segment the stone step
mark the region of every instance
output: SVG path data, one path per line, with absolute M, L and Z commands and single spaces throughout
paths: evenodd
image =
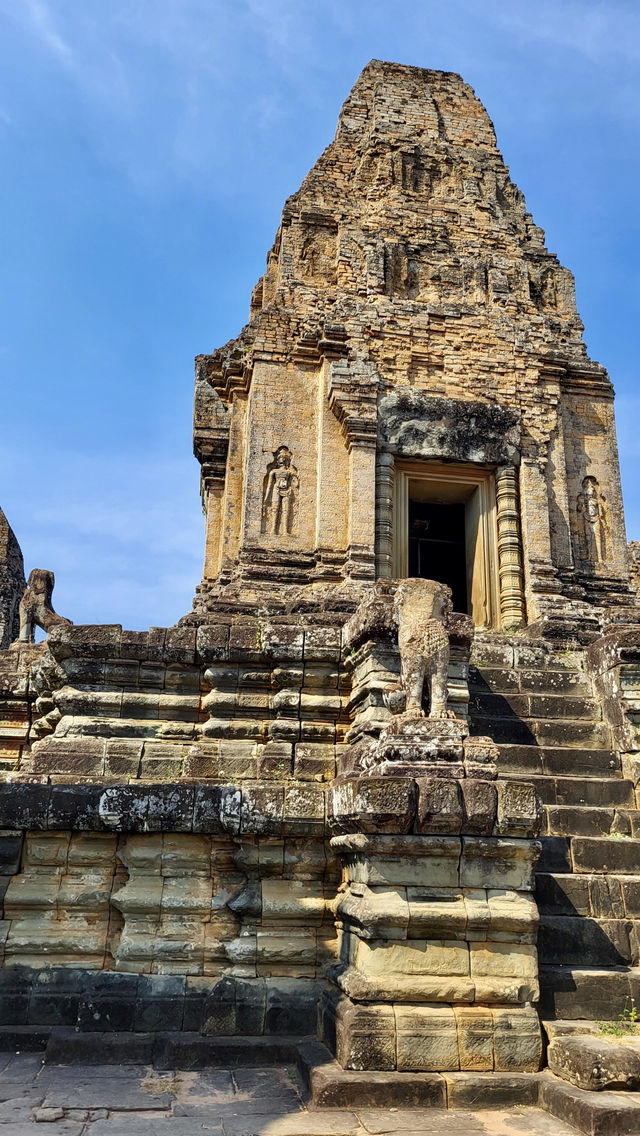
M 580 721 L 596 721 L 602 718 L 601 706 L 594 700 L 582 695 L 551 694 L 497 693 L 479 691 L 475 688 L 470 687 L 469 713 L 473 716 L 493 717 L 519 720 L 528 718 L 543 719 L 550 721 L 570 719 Z
M 640 809 L 621 809 L 578 805 L 545 805 L 543 811 L 544 818 L 542 832 L 548 835 L 596 837 L 613 836 L 617 838 L 640 837 Z
M 471 647 L 471 662 L 479 668 L 489 667 L 505 669 L 527 670 L 584 672 L 584 651 L 580 649 L 576 651 L 555 651 L 546 645 L 521 642 L 499 642 L 493 633 L 484 636 L 482 632 L 477 632 Z
M 590 1091 L 578 1088 L 556 1077 L 548 1071 L 539 1075 L 539 1103 L 546 1112 L 588 1136 L 636 1136 L 640 1131 L 640 1092 Z
M 384 1108 L 413 1110 L 404 1117 L 411 1125 L 411 1131 L 424 1133 L 467 1130 L 465 1123 L 450 1125 L 450 1118 L 434 1109 L 464 1110 L 503 1109 L 516 1105 L 535 1106 L 538 1101 L 539 1074 L 533 1073 L 470 1072 L 420 1073 L 343 1069 L 323 1042 L 309 1040 L 299 1043 L 297 1066 L 315 1108 L 346 1108 L 367 1109 Z M 397 1130 L 402 1130 L 401 1117 L 393 1116 L 391 1120 L 399 1121 Z M 428 1118 L 424 1112 L 425 1108 L 432 1110 Z
M 535 774 L 518 770 L 504 770 L 500 765 L 499 773 L 500 779 L 525 780 L 534 785 L 543 804 L 552 805 L 582 805 L 608 808 L 617 806 L 635 808 L 635 795 L 633 782 L 618 776 L 591 777 L 544 774 Z
M 543 719 L 529 718 L 523 719 L 485 716 L 470 712 L 471 732 L 477 735 L 489 735 L 497 744 L 526 745 L 537 745 L 549 747 L 566 747 L 606 749 L 611 746 L 611 737 L 609 725 L 602 721 L 582 721 L 575 719 Z
M 590 697 L 592 693 L 592 682 L 590 676 L 581 671 L 561 670 L 557 671 L 537 670 L 521 670 L 473 666 L 469 667 L 469 686 L 471 691 L 501 693 L 532 693 L 553 695 L 566 694 Z
M 551 873 L 537 872 L 535 890 L 536 900 L 541 914 L 550 915 L 578 916 L 635 920 L 640 919 L 640 876 L 605 874 L 584 875 L 569 873 Z
M 581 967 L 565 965 L 541 965 L 540 970 L 540 982 L 541 996 L 538 1009 L 542 1018 L 556 1018 L 600 1020 L 610 1020 L 622 1014 L 632 998 L 640 1005 L 640 969 L 636 967 Z
M 597 748 L 574 746 L 512 745 L 504 743 L 499 745 L 500 753 L 498 764 L 500 774 L 509 773 L 528 776 L 532 774 L 545 775 L 578 776 L 620 779 L 622 773 L 620 757 L 616 751 L 606 748 Z
M 542 835 L 540 839 L 542 849 L 537 868 L 538 872 L 593 874 L 609 873 L 628 876 L 640 875 L 640 839 L 621 837 L 589 837 L 577 836 L 567 837 Z
M 635 923 L 630 919 L 597 918 L 580 915 L 554 915 L 541 913 L 538 935 L 538 956 L 541 965 L 558 965 L 584 967 L 611 967 L 637 965 L 638 961 L 638 941 Z

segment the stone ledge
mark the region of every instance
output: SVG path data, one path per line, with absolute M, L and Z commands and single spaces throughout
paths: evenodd
M 80 1039 L 88 1035 L 151 1037 L 171 1032 L 189 1037 L 260 1037 L 276 1039 L 289 1036 L 303 1037 L 315 1019 L 315 1007 L 326 983 L 321 979 L 274 976 L 244 979 L 228 976 L 188 976 L 177 974 L 140 974 L 123 971 L 87 970 L 78 965 L 35 968 L 24 966 L 6 966 L 0 969 L 0 1016 L 3 1031 L 47 1034 L 52 1028 L 71 1032 Z
M 482 781 L 448 782 L 452 816 L 440 816 L 441 783 L 429 779 L 360 777 L 326 784 L 297 781 L 244 780 L 236 783 L 193 780 L 105 783 L 52 783 L 47 776 L 28 778 L 13 775 L 0 783 L 0 829 L 131 833 L 166 832 L 283 836 L 358 831 L 397 834 L 416 832 L 419 839 L 447 831 L 469 839 L 532 838 L 539 828 L 540 810 L 533 786 L 507 781 L 489 782 Z
M 630 1035 L 615 1040 L 610 1036 L 593 1033 L 586 1035 L 575 1034 L 553 1037 L 548 1048 L 549 1069 L 558 1077 L 581 1089 L 592 1091 L 636 1091 L 640 1089 L 640 1036 Z
M 343 1069 L 325 1045 L 318 1041 L 301 1041 L 298 1046 L 298 1068 L 315 1107 L 351 1108 L 366 1107 L 477 1109 L 492 1109 L 515 1105 L 534 1106 L 538 1103 L 539 1073 L 426 1073 L 359 1071 Z
M 290 1063 L 296 1062 L 300 1038 L 287 1036 L 267 1037 L 205 1037 L 196 1033 L 171 1032 L 153 1033 L 116 1032 L 112 1033 L 78 1033 L 73 1028 L 57 1027 L 14 1027 L 0 1026 L 0 1052 L 43 1052 L 45 1063 L 93 1065 L 148 1064 L 158 1069 L 192 1069 L 210 1066 L 220 1067 Z
M 550 1072 L 539 1073 L 539 1104 L 547 1112 L 589 1136 L 636 1136 L 640 1131 L 640 1093 L 592 1092 L 577 1088 L 558 1079 Z

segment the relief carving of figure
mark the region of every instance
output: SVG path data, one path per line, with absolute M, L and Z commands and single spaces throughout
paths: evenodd
M 447 586 L 435 581 L 416 578 L 400 581 L 394 599 L 394 619 L 398 627 L 398 642 L 401 659 L 401 675 L 399 687 L 389 692 L 386 698 L 388 707 L 393 713 L 403 712 L 407 717 L 424 717 L 422 706 L 424 683 L 428 682 L 430 697 L 429 718 L 454 718 L 453 712 L 447 710 L 448 686 L 449 638 L 446 626 L 448 616 L 452 609 L 451 590 Z
M 292 464 L 292 454 L 287 446 L 281 445 L 273 454 L 273 460 L 268 465 L 263 482 L 262 515 L 261 532 L 273 535 L 289 535 L 295 532 L 297 527 L 297 511 L 299 480 L 296 467 Z
M 601 563 L 605 561 L 608 553 L 607 544 L 608 528 L 606 510 L 606 499 L 600 491 L 597 479 L 593 476 L 587 474 L 582 481 L 582 491 L 578 494 L 577 503 L 578 524 L 580 536 L 582 558 L 593 563 Z
M 33 643 L 35 639 L 35 627 L 39 627 L 48 634 L 54 627 L 63 625 L 72 626 L 71 621 L 57 614 L 52 607 L 51 599 L 55 581 L 54 573 L 47 570 L 33 569 L 29 575 L 27 586 L 19 605 L 20 626 L 19 641 Z

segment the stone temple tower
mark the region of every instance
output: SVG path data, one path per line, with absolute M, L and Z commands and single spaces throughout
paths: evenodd
M 488 114 L 460 76 L 372 61 L 342 107 L 335 138 L 288 203 L 239 338 L 197 361 L 194 434 L 206 521 L 204 572 L 192 610 L 173 627 L 134 632 L 117 625 L 73 626 L 50 608 L 52 573 L 34 569 L 19 607 L 23 637 L 0 652 L 0 849 L 3 895 L 0 1031 L 18 1029 L 63 1060 L 106 1031 L 122 1030 L 118 1052 L 146 1062 L 237 1060 L 298 1058 L 317 1103 L 399 1103 L 540 1102 L 563 1117 L 576 1108 L 590 1131 L 603 1131 L 583 1091 L 615 1083 L 617 1057 L 594 1057 L 576 1023 L 620 1014 L 640 992 L 640 614 L 625 537 L 610 380 L 586 355 L 571 275 L 548 250 L 500 156 Z M 12 639 L 22 568 L 6 575 Z M 633 1131 L 618 1099 L 607 1104 L 618 1131 Z M 29 642 L 34 622 L 49 632 L 42 643 Z
M 207 523 L 204 575 L 195 610 L 234 597 L 268 607 L 336 603 L 360 596 L 374 578 L 440 575 L 454 588 L 456 610 L 470 613 L 477 627 L 499 628 L 569 618 L 594 626 L 604 611 L 630 603 L 628 563 L 613 415 L 613 391 L 605 369 L 587 359 L 571 274 L 548 250 L 500 156 L 489 115 L 459 76 L 375 62 L 367 65 L 342 109 L 335 138 L 285 208 L 266 271 L 252 293 L 250 321 L 236 340 L 197 361 L 195 437 Z

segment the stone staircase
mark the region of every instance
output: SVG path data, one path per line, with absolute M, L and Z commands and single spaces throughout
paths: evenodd
M 640 811 L 636 806 L 634 783 L 624 777 L 619 754 L 611 748 L 611 733 L 595 695 L 582 650 L 563 650 L 479 632 L 474 643 L 469 674 L 471 733 L 490 735 L 500 746 L 499 775 L 533 781 L 543 802 L 542 852 L 537 871 L 536 895 L 540 912 L 539 947 L 542 1018 L 617 1018 L 632 997 L 640 1004 Z

